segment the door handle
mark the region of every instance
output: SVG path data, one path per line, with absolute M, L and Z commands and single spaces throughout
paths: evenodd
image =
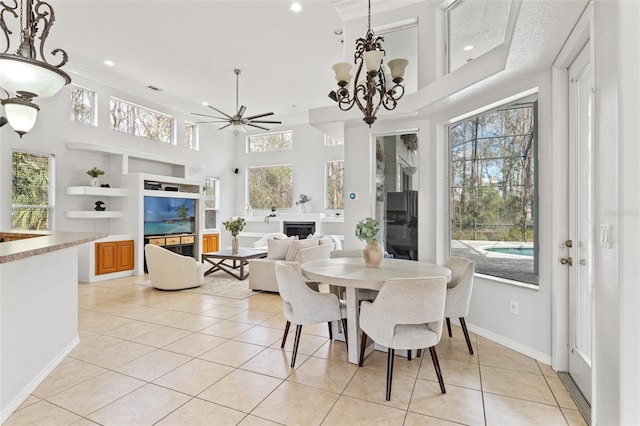
M 566 240 L 565 243 L 564 243 L 567 248 L 572 248 L 573 242 L 572 244 L 572 240 Z
M 573 262 L 571 257 L 567 257 L 569 258 L 561 258 L 560 260 L 561 264 L 571 266 L 573 265 Z

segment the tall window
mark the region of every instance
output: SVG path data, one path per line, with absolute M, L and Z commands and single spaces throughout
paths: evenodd
M 16 229 L 39 230 L 52 230 L 53 224 L 54 188 L 53 179 L 55 175 L 53 155 L 28 153 L 15 151 L 12 154 L 12 227 Z
M 203 186 L 204 210 L 204 229 L 213 229 L 217 228 L 217 219 L 219 207 L 219 179 L 212 177 L 205 177 Z
M 476 272 L 532 284 L 538 284 L 536 229 L 537 225 L 536 122 L 537 113 L 536 103 L 518 103 L 493 110 L 450 126 L 451 165 L 450 177 L 451 254 L 471 259 L 475 262 Z
M 96 96 L 95 92 L 88 89 L 83 88 L 73 85 L 71 93 L 71 120 L 77 122 L 95 126 L 97 125 L 96 112 Z
M 287 131 L 262 134 L 249 136 L 247 139 L 247 152 L 262 152 L 292 149 L 293 139 L 293 132 L 289 130 Z
M 189 122 L 185 122 L 185 147 L 191 149 L 195 150 L 199 150 L 198 129 L 195 124 Z
M 343 182 L 344 176 L 344 161 L 331 161 L 326 163 L 325 169 L 326 173 L 326 188 L 327 196 L 326 209 L 344 209 L 344 186 Z
M 293 192 L 292 169 L 292 165 L 275 165 L 277 166 L 252 167 L 248 169 L 248 196 L 250 206 L 254 209 L 287 208 L 291 208 L 293 203 Z
M 168 143 L 173 143 L 173 133 L 174 121 L 173 117 L 112 97 L 110 102 L 111 116 L 111 128 L 118 131 L 129 134 L 146 138 L 152 140 Z

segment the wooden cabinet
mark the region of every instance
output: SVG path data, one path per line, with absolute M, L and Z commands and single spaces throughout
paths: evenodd
M 95 244 L 95 263 L 96 275 L 104 274 L 134 269 L 134 240 L 123 241 L 101 242 Z
M 216 233 L 212 234 L 204 234 L 202 238 L 203 253 L 207 253 L 212 252 L 219 251 L 219 234 Z

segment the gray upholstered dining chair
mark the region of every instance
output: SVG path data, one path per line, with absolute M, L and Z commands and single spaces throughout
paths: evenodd
M 468 314 L 473 285 L 474 275 L 474 263 L 467 259 L 459 257 L 450 257 L 443 265 L 452 271 L 452 278 L 447 287 L 445 310 L 445 315 L 449 338 L 452 336 L 450 321 L 450 317 L 459 318 L 461 326 L 468 348 L 470 354 L 474 354 L 466 324 L 465 318 Z
M 284 348 L 291 323 L 296 324 L 296 331 L 291 362 L 291 367 L 294 368 L 302 327 L 304 325 L 326 322 L 331 330 L 331 321 L 341 321 L 345 334 L 346 342 L 346 307 L 340 303 L 336 295 L 329 293 L 321 293 L 310 288 L 305 281 L 303 276 L 292 265 L 279 261 L 274 264 L 279 293 L 283 300 L 283 312 L 287 322 L 280 348 Z
M 432 278 L 422 278 L 390 279 L 383 284 L 374 302 L 363 302 L 360 307 L 360 327 L 363 331 L 359 364 L 362 368 L 367 341 L 367 337 L 371 337 L 375 342 L 388 348 L 387 373 L 386 400 L 390 400 L 391 396 L 394 356 L 396 349 L 407 350 L 418 348 L 429 348 L 442 393 L 446 392 L 435 348 L 441 338 L 444 314 L 446 287 L 446 277 L 434 277 Z

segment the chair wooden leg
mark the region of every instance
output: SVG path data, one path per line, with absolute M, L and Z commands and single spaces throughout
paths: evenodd
M 418 358 L 421 357 L 422 349 L 418 349 L 417 352 L 417 356 Z
M 452 334 L 450 322 L 450 317 L 449 319 L 447 316 L 446 321 L 448 332 L 449 337 L 452 337 Z
M 446 391 L 440 367 L 438 360 L 436 351 L 435 347 L 429 347 L 432 359 L 439 383 L 441 391 L 445 395 Z
M 394 361 L 395 350 L 390 348 L 388 350 L 387 374 L 386 399 L 388 401 L 390 401 L 391 396 L 392 380 Z
M 295 364 L 300 337 L 302 328 L 302 325 L 296 325 L 296 331 L 293 350 L 291 365 L 291 368 L 294 368 Z
M 329 338 L 331 340 L 333 340 L 332 327 L 332 322 L 330 321 L 328 322 Z
M 365 332 L 362 333 L 361 343 L 361 347 L 359 361 L 359 367 L 362 367 L 363 365 L 367 340 L 367 336 Z
M 459 318 L 461 325 L 466 341 L 469 351 L 469 352 L 472 356 L 474 354 L 470 339 L 466 325 L 466 323 L 464 317 Z
M 410 361 L 412 360 L 412 350 L 407 350 L 407 360 Z
M 286 324 L 283 337 L 281 344 L 281 348 L 284 348 L 287 338 L 291 323 L 288 321 L 287 320 Z
M 348 350 L 348 343 L 347 324 L 347 320 L 346 318 L 342 318 L 341 322 L 342 322 L 343 333 L 345 338 L 345 343 L 347 347 L 347 352 Z

